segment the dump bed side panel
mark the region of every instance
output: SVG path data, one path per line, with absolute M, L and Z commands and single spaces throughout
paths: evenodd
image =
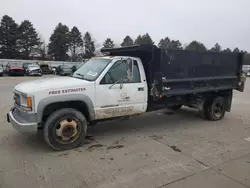
M 237 89 L 239 87 L 240 75 L 242 68 L 243 59 L 243 55 L 239 53 L 227 53 L 205 52 L 198 52 L 175 50 L 162 51 L 161 66 L 161 71 L 163 79 L 163 89 L 162 93 L 167 96 L 176 95 L 190 94 L 204 92 L 223 90 L 233 89 Z
M 235 76 L 239 76 L 239 71 L 242 65 L 239 59 L 239 53 L 227 53 L 205 52 L 194 52 L 190 51 L 172 50 L 167 50 L 163 55 L 161 63 L 161 69 L 164 76 L 168 79 L 188 79 L 193 78 L 216 77 L 222 77 Z

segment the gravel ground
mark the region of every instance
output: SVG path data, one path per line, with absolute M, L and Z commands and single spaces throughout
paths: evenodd
M 12 98 L 12 90 L 15 85 L 25 80 L 40 79 L 37 77 L 0 77 L 0 103 L 1 109 L 0 124 L 0 188 L 14 188 L 18 187 L 35 188 L 59 188 L 114 188 L 118 187 L 143 188 L 178 188 L 182 187 L 189 188 L 199 187 L 208 188 L 217 187 L 224 188 L 239 188 L 250 187 L 250 80 L 247 80 L 245 93 L 235 92 L 231 113 L 226 114 L 225 118 L 218 122 L 211 122 L 201 119 L 195 110 L 184 108 L 172 115 L 159 112 L 150 113 L 125 121 L 120 121 L 98 125 L 89 129 L 90 135 L 83 146 L 74 150 L 65 152 L 56 152 L 47 147 L 43 140 L 34 135 L 23 135 L 15 131 L 6 120 L 6 114 L 13 103 Z

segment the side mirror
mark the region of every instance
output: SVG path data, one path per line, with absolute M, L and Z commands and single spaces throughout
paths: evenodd
M 124 79 L 121 79 L 120 84 L 120 89 L 124 88 L 123 87 L 123 83 Z

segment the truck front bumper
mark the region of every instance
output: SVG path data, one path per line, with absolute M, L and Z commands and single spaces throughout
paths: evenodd
M 42 73 L 37 72 L 39 73 L 33 72 L 29 73 L 30 76 L 42 76 Z
M 34 121 L 35 117 L 36 119 L 35 114 L 29 114 L 25 112 L 22 112 L 14 107 L 9 111 L 9 112 L 7 115 L 7 121 L 12 124 L 13 127 L 18 131 L 24 133 L 30 133 L 37 132 L 38 124 Z

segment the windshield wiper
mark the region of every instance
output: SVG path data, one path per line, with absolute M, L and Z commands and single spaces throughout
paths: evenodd
M 86 78 L 84 78 L 84 75 L 79 73 L 74 74 L 81 77 L 80 79 L 86 80 L 89 81 L 94 81 Z M 73 74 L 72 77 L 78 78 L 80 77 L 75 77 Z
M 75 74 L 82 77 L 82 79 L 84 79 L 84 75 L 79 73 L 77 73 Z

